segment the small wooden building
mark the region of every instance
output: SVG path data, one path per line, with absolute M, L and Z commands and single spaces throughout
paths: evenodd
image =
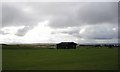
M 76 46 L 77 44 L 73 42 L 62 42 L 58 44 L 57 45 L 57 49 L 76 49 Z

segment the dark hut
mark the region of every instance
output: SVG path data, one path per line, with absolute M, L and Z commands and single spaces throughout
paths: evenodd
M 62 42 L 58 44 L 57 45 L 57 49 L 76 49 L 76 46 L 77 44 L 73 42 Z

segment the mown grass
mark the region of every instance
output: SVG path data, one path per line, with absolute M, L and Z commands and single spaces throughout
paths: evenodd
M 19 49 L 3 49 L 3 62 L 2 66 L 3 70 L 117 70 L 118 66 L 118 52 L 117 48 L 91 48 L 87 49 L 84 47 L 80 47 L 82 48 L 72 49 L 31 49 L 23 49 L 25 48 Z

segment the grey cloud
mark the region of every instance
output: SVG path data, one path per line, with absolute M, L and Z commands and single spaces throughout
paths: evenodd
M 68 34 L 76 37 L 81 38 L 79 35 L 80 28 L 76 28 L 78 29 L 73 29 L 69 31 L 63 31 L 60 33 Z
M 52 16 L 55 18 L 51 19 L 50 24 L 50 26 L 55 28 L 55 27 L 57 28 L 62 27 L 60 28 L 65 27 L 79 26 L 87 24 L 95 24 L 106 23 L 117 24 L 118 22 L 118 3 L 116 2 L 111 2 L 113 3 L 109 2 L 100 2 L 102 3 L 98 2 L 94 2 L 96 3 L 79 3 L 79 4 L 75 6 L 73 5 L 75 7 L 71 7 L 71 11 L 72 11 L 70 15 L 69 12 L 70 14 L 69 10 L 66 9 L 65 11 L 69 13 L 68 14 L 64 14 L 64 13 L 56 15 L 57 16 Z M 62 4 L 61 5 L 62 7 Z
M 76 11 L 77 10 L 78 10 L 80 4 L 83 4 L 81 3 L 71 3 L 67 2 L 69 3 L 38 3 L 30 4 L 35 8 L 33 9 L 38 11 L 36 13 L 41 17 L 46 17 L 49 21 L 49 23 L 50 21 L 49 26 L 55 28 L 60 28 L 64 27 L 73 26 L 74 23 L 75 27 L 77 23 L 76 23 L 74 15 L 75 15 Z
M 2 4 L 0 2 L 0 30 L 2 27 Z
M 120 40 L 120 24 L 118 24 L 118 37 Z
M 0 30 L 0 34 L 5 35 L 10 34 L 5 32 L 3 32 L 5 31 Z
M 25 26 L 24 28 L 18 30 L 16 34 L 14 35 L 20 36 L 24 36 L 30 29 L 30 27 L 29 26 Z
M 119 21 L 117 21 L 118 16 L 117 12 L 118 6 L 117 2 L 100 2 L 82 3 L 84 2 L 72 3 L 67 2 L 65 3 L 40 3 L 34 2 L 36 3 L 16 3 L 18 4 L 12 3 L 7 3 L 3 4 L 2 8 L 3 14 L 3 19 L 2 17 L 3 22 L 3 26 L 10 25 L 26 25 L 24 24 L 28 25 L 33 26 L 39 22 L 43 20 L 48 19 L 50 21 L 49 26 L 55 28 L 69 27 L 76 26 L 80 26 L 86 24 L 98 24 L 107 22 L 115 24 Z M 25 13 L 21 11 L 21 7 L 19 6 L 23 6 L 23 8 L 27 7 L 31 7 L 32 8 L 34 12 L 31 14 L 25 14 Z
M 80 37 L 81 36 L 84 38 L 88 38 L 93 39 L 91 38 L 96 39 L 111 39 L 118 38 L 118 30 L 117 26 L 111 25 L 113 26 L 109 25 L 95 25 L 97 26 L 92 26 L 86 29 L 85 32 L 81 33 Z M 116 30 L 113 30 L 113 28 L 116 28 Z
M 114 38 L 118 39 L 118 27 L 115 25 L 106 24 L 103 24 L 99 25 L 88 25 L 90 26 L 86 25 L 83 27 L 79 27 L 75 30 L 73 29 L 69 31 L 64 31 L 60 32 L 63 33 L 75 36 L 79 39 L 79 38 L 90 39 L 99 39 L 97 40 L 102 39 L 114 39 Z M 84 30 L 81 34 L 80 32 L 83 28 Z M 112 29 L 116 28 L 115 29 L 115 30 Z
M 67 34 L 72 35 L 78 38 L 78 39 L 82 38 L 91 39 L 108 39 L 117 38 L 117 31 L 110 30 L 111 28 L 116 27 L 117 27 L 118 13 L 118 3 L 116 2 L 91 2 L 85 3 L 81 2 L 75 3 L 77 2 L 71 3 L 68 2 L 64 3 L 39 3 L 35 2 L 33 3 L 3 3 L 2 8 L 2 15 L 3 27 L 6 26 L 16 26 L 21 25 L 28 26 L 30 27 L 24 27 L 23 29 L 19 29 L 16 34 L 18 36 L 23 36 L 39 22 L 46 20 L 49 20 L 49 26 L 54 29 L 55 28 L 65 28 L 70 27 L 74 28 L 72 30 L 67 31 L 63 31 L 60 33 L 64 33 Z M 25 13 L 20 9 L 28 7 L 32 8 L 33 13 L 28 14 Z M 81 34 L 79 32 L 81 31 L 82 27 L 82 26 L 90 25 L 91 25 L 92 26 L 88 28 L 87 27 L 85 32 Z M 0 33 L 4 34 L 6 33 L 2 32 Z M 76 27 L 77 28 L 75 28 L 72 27 Z M 104 26 L 103 24 L 104 22 Z M 108 23 L 110 24 L 107 24 Z
M 55 27 L 66 27 L 70 26 L 68 25 L 73 26 L 74 23 L 76 25 L 74 17 L 74 15 L 76 11 L 79 7 L 78 5 L 83 4 L 81 3 L 40 3 L 34 2 L 36 3 L 3 3 L 2 10 L 3 14 L 2 18 L 3 24 L 3 26 L 16 25 L 28 25 L 33 26 L 39 22 L 47 19 L 48 20 L 50 21 L 50 25 L 48 26 Z M 24 8 L 28 7 L 32 8 L 33 13 L 29 14 L 25 14 L 25 13 L 21 11 L 22 6 Z
M 71 26 L 75 26 L 73 24 L 75 24 L 75 21 L 72 18 L 71 16 L 65 16 L 65 15 L 61 15 L 60 17 L 58 14 L 57 16 L 54 16 L 54 18 L 51 19 L 50 21 L 50 24 L 49 25 L 54 28 L 64 28 L 64 27 L 71 27 Z M 76 26 L 76 25 L 75 25 Z
M 16 36 L 24 36 L 27 32 L 33 28 L 29 26 L 25 26 L 20 28 L 19 27 L 17 29 L 14 29 L 15 27 L 13 27 L 13 28 L 15 32 L 13 32 L 12 28 L 8 27 L 7 28 L 4 28 L 0 30 L 0 33 L 1 35 L 9 35 L 9 34 L 16 35 Z M 17 27 L 17 26 L 16 26 Z
M 118 21 L 118 3 L 116 2 L 99 2 L 97 3 L 90 3 L 87 5 L 83 6 L 83 8 L 80 8 L 79 12 L 78 10 L 78 19 L 83 23 L 92 24 L 107 23 L 111 23 L 116 24 Z
M 26 14 L 25 13 L 21 11 L 21 8 L 18 7 L 19 5 L 17 6 L 17 5 L 14 5 L 14 3 L 3 3 L 3 5 L 2 5 L 2 25 L 4 28 L 5 26 L 19 26 L 19 25 L 31 25 L 34 26 L 34 24 L 36 24 L 37 22 L 36 22 L 36 19 L 34 19 L 34 16 L 31 15 L 29 14 Z M 13 4 L 13 5 L 12 4 Z M 21 4 L 20 5 L 21 5 Z

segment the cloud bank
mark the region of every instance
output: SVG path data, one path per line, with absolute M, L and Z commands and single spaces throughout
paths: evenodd
M 2 27 L 0 31 L 0 36 L 2 37 L 2 41 L 0 42 L 10 42 L 8 43 L 16 42 L 20 43 L 24 41 L 25 42 L 31 43 L 40 42 L 51 42 L 70 41 L 74 41 L 80 43 L 88 43 L 86 42 L 93 43 L 99 43 L 99 40 L 105 40 L 106 44 L 108 42 L 117 42 L 118 38 L 118 3 L 116 2 L 71 2 L 57 2 L 51 3 L 47 2 L 45 3 L 39 2 L 23 3 L 25 2 L 13 3 L 5 2 L 3 3 L 2 4 Z

